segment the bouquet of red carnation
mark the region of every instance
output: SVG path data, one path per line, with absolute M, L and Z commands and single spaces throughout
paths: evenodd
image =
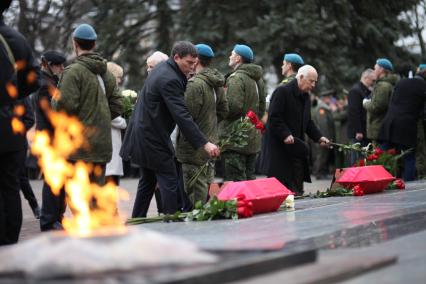
M 264 124 L 261 122 L 256 114 L 256 113 L 251 110 L 249 110 L 246 115 L 250 120 L 250 122 L 254 125 L 256 129 L 260 130 L 262 134 L 266 131 Z

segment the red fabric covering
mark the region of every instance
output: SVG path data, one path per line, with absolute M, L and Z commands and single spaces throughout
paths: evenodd
M 354 167 L 345 169 L 345 171 L 342 176 L 340 176 L 336 182 L 347 188 L 352 188 L 357 185 L 359 185 L 362 187 L 365 194 L 379 192 L 385 190 L 389 183 L 396 179 L 381 165 L 370 165 L 372 166 Z
M 276 178 L 263 178 L 265 179 L 260 179 L 248 181 L 232 182 L 223 187 L 222 191 L 217 196 L 219 200 L 228 200 L 237 198 L 237 196 L 242 194 L 245 195 L 246 200 L 251 201 L 253 205 L 253 210 L 254 214 L 277 211 L 288 195 L 294 195 L 294 193 L 281 184 Z

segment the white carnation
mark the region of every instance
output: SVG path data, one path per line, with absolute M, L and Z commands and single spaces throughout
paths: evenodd
M 122 91 L 122 96 L 126 97 L 130 97 L 135 98 L 137 97 L 137 93 L 135 91 L 131 90 L 126 90 Z
M 285 207 L 288 208 L 293 208 L 293 210 L 295 206 L 294 199 L 294 195 L 290 195 L 286 198 L 285 203 Z

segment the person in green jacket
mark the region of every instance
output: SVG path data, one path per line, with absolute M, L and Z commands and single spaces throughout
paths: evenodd
M 232 51 L 229 62 L 229 66 L 233 68 L 233 72 L 227 77 L 225 85 L 226 91 L 226 96 L 229 106 L 229 112 L 227 117 L 221 124 L 220 129 L 221 133 L 229 133 L 229 129 L 242 118 L 244 118 L 249 110 L 255 112 L 260 119 L 264 115 L 265 109 L 266 89 L 265 84 L 262 78 L 263 72 L 262 67 L 252 63 L 255 55 L 249 46 L 237 44 Z M 222 155 L 224 162 L 224 180 L 228 181 L 255 180 L 255 170 L 256 156 L 260 149 L 260 135 L 259 131 L 253 128 L 248 133 L 247 145 L 243 147 L 228 147 Z
M 380 129 L 388 108 L 389 103 L 393 90 L 398 78 L 393 72 L 393 65 L 387 58 L 378 58 L 374 67 L 374 71 L 377 79 L 372 91 L 370 99 L 363 99 L 363 106 L 367 112 L 367 138 L 377 144 Z
M 318 127 L 322 134 L 333 141 L 335 140 L 335 129 L 334 120 L 331 108 L 332 101 L 332 97 L 335 96 L 335 90 L 328 90 L 320 93 L 317 105 L 314 109 L 312 114 L 312 118 L 315 123 Z M 328 179 L 331 172 L 333 162 L 334 154 L 332 150 L 328 148 L 320 147 L 320 145 L 315 143 L 313 146 L 315 149 L 313 152 L 317 155 L 314 155 L 314 162 L 313 173 L 317 179 Z
M 212 48 L 205 44 L 197 44 L 198 59 L 195 69 L 195 75 L 188 82 L 185 94 L 185 102 L 194 121 L 208 140 L 214 143 L 218 143 L 218 122 L 222 120 L 227 115 L 228 109 L 228 105 L 223 88 L 225 81 L 224 76 L 216 69 L 210 67 L 214 54 Z M 185 190 L 190 200 L 194 205 L 199 201 L 206 203 L 208 195 L 208 188 L 214 177 L 214 164 L 203 149 L 194 149 L 190 144 L 183 134 L 178 132 L 176 155 L 178 160 L 182 165 Z M 207 171 L 203 171 L 194 184 L 189 185 L 189 181 L 200 169 L 200 168 L 208 162 Z
M 52 99 L 52 108 L 57 111 L 64 111 L 69 115 L 77 117 L 86 129 L 84 135 L 88 143 L 88 147 L 80 147 L 68 160 L 75 161 L 80 160 L 100 166 L 103 170 L 103 173 L 96 182 L 103 185 L 104 181 L 105 166 L 111 159 L 112 153 L 111 130 L 111 120 L 119 116 L 122 111 L 122 97 L 117 86 L 114 75 L 107 70 L 107 60 L 103 58 L 100 54 L 94 52 L 95 45 L 97 37 L 95 30 L 89 24 L 81 24 L 75 30 L 73 34 L 73 48 L 77 56 L 73 63 L 66 67 L 62 75 L 58 85 L 60 92 L 60 96 Z

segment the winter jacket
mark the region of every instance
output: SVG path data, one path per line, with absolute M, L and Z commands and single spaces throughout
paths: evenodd
M 247 112 L 250 110 L 254 111 L 260 119 L 264 114 L 265 110 L 266 92 L 266 88 L 263 78 L 262 80 L 263 71 L 261 66 L 253 64 L 241 64 L 234 72 L 228 76 L 225 86 L 226 90 L 226 96 L 229 107 L 229 112 L 227 117 L 220 125 L 220 135 L 227 134 L 234 123 L 238 123 L 239 119 L 245 117 Z M 228 149 L 243 154 L 253 154 L 259 152 L 261 135 L 258 130 L 252 128 L 248 133 L 248 145 L 244 147 L 229 147 Z
M 387 111 L 392 93 L 393 93 L 393 88 L 397 81 L 397 76 L 393 74 L 389 74 L 384 77 L 377 80 L 372 91 L 371 100 L 363 105 L 367 112 L 367 138 L 373 140 L 377 140 L 379 137 L 379 133 L 382 123 Z
M 222 120 L 227 114 L 229 109 L 223 88 L 225 81 L 224 77 L 217 69 L 205 68 L 188 81 L 187 88 L 185 92 L 185 102 L 192 117 L 208 140 L 214 143 L 218 143 L 218 121 Z M 183 134 L 179 132 L 177 143 L 177 158 L 182 163 L 191 164 L 199 166 L 204 164 L 209 158 L 206 152 L 202 149 L 197 150 L 193 148 Z
M 114 76 L 107 69 L 106 60 L 96 53 L 88 53 L 77 57 L 75 61 L 64 70 L 59 83 L 60 96 L 52 99 L 52 103 L 53 109 L 58 111 L 65 110 L 69 115 L 76 116 L 85 127 L 83 135 L 87 139 L 88 147 L 81 148 L 74 154 L 70 158 L 70 160 L 82 160 L 87 162 L 106 163 L 110 161 L 112 152 L 111 135 L 111 120 L 119 115 L 122 111 L 122 97 L 118 90 Z M 102 84 L 98 78 L 102 78 L 105 89 L 105 93 Z
M 25 63 L 17 72 L 16 76 L 12 82 L 1 82 L 1 86 L 10 83 L 17 87 L 17 95 L 21 98 L 25 97 L 36 91 L 39 87 L 40 83 L 40 73 L 38 65 L 33 56 L 31 48 L 23 36 L 13 29 L 5 25 L 2 19 L 0 17 L 0 33 L 4 38 L 8 45 L 13 55 L 15 62 L 21 62 Z M 26 136 L 15 134 L 12 129 L 11 123 L 13 116 L 13 104 L 16 103 L 13 99 L 4 92 L 0 92 L 0 154 L 15 151 L 23 150 L 26 144 Z M 0 62 L 3 64 L 10 64 L 10 62 Z M 4 45 L 0 44 L 0 48 L 4 49 Z

